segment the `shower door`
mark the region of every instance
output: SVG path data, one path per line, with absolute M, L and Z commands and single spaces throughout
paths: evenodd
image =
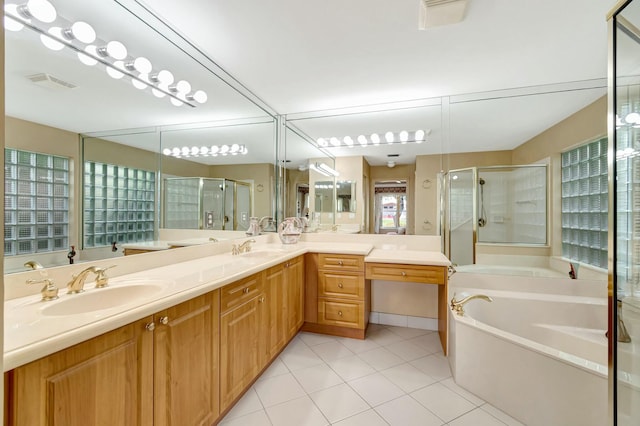
M 447 254 L 452 263 L 458 265 L 475 264 L 475 236 L 476 211 L 474 207 L 476 203 L 474 190 L 477 172 L 475 168 L 449 171 L 447 175 L 448 181 L 448 187 L 446 207 L 447 211 L 445 217 L 447 218 L 449 241 Z

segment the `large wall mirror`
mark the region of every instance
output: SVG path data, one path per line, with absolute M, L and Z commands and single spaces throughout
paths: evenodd
M 241 208 L 257 216 L 273 216 L 276 203 L 274 197 L 276 153 L 272 112 L 266 106 L 233 88 L 228 79 L 214 64 L 145 10 L 132 3 L 126 8 L 118 2 L 89 3 L 76 0 L 53 1 L 58 15 L 53 25 L 66 30 L 79 20 L 90 24 L 96 32 L 96 41 L 88 41 L 78 30 L 75 39 L 53 32 L 53 38 L 47 36 L 36 20 L 26 23 L 15 19 L 5 32 L 6 144 L 15 159 L 13 187 L 7 191 L 9 215 L 5 262 L 6 272 L 25 270 L 22 263 L 35 257 L 45 266 L 65 264 L 72 245 L 78 254 L 76 262 L 115 255 L 111 244 L 156 237 L 163 217 L 162 204 L 164 177 L 183 177 L 222 178 L 249 184 L 252 205 Z M 228 152 L 212 155 L 212 150 L 223 146 Z

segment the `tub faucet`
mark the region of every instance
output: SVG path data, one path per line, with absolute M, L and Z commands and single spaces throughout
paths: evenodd
M 454 296 L 451 300 L 450 305 L 452 310 L 458 315 L 463 316 L 464 312 L 463 306 L 471 300 L 476 299 L 480 299 L 484 300 L 488 302 L 492 302 L 494 300 L 490 297 L 485 295 L 479 294 L 473 295 L 466 297 L 461 300 L 457 301 L 455 299 L 455 293 Z

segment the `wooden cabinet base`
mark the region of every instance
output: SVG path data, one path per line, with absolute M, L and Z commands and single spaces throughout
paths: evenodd
M 301 331 L 311 332 L 316 333 L 343 337 L 361 339 L 361 340 L 365 339 L 366 333 L 366 328 L 362 329 L 347 327 L 342 327 L 331 325 L 326 325 L 322 324 L 305 322 L 302 327 Z

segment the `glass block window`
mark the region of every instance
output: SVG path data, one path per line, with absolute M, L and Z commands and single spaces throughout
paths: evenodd
M 114 242 L 121 243 L 148 241 L 154 240 L 155 218 L 155 191 L 156 179 L 155 172 L 96 162 L 85 162 L 84 169 L 84 220 L 83 239 L 85 248 L 110 245 Z
M 562 251 L 563 257 L 606 269 L 607 265 L 608 186 L 607 179 L 607 138 L 603 138 L 581 146 L 562 154 Z
M 69 158 L 12 149 L 5 149 L 5 227 L 4 252 L 6 256 L 65 250 L 69 247 L 69 189 L 70 162 Z

